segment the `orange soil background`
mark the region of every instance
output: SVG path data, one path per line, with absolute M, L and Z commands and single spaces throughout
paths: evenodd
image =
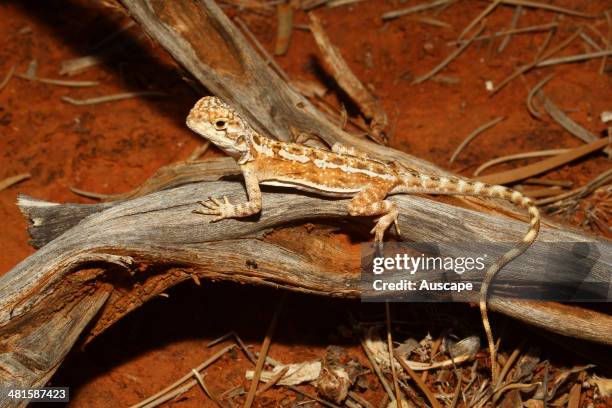
M 528 89 L 554 70 L 556 75 L 546 88 L 547 94 L 577 122 L 597 135 L 605 134 L 598 114 L 612 108 L 611 75 L 599 73 L 601 59 L 537 70 L 515 80 L 492 99 L 485 90 L 485 81 L 499 82 L 520 64 L 531 61 L 546 34 L 514 35 L 507 49 L 498 55 L 487 42 L 474 44 L 440 74 L 460 79 L 456 84 L 431 81 L 411 86 L 412 79 L 429 71 L 454 49 L 447 44 L 487 5 L 483 2 L 460 2 L 434 16 L 452 27 L 436 27 L 405 17 L 385 23 L 379 19 L 383 12 L 418 3 L 368 0 L 353 5 L 315 10 L 330 37 L 357 76 L 377 93 L 390 119 L 390 145 L 467 176 L 481 163 L 499 156 L 528 151 L 581 146 L 581 142 L 547 118 L 535 121 L 524 108 Z M 94 88 L 68 88 L 34 82 L 14 77 L 0 93 L 0 179 L 28 171 L 33 177 L 0 193 L 2 232 L 0 239 L 0 273 L 4 273 L 35 251 L 27 243 L 26 222 L 14 204 L 19 193 L 55 202 L 93 202 L 70 192 L 69 187 L 102 193 L 120 193 L 138 186 L 160 167 L 186 158 L 203 141 L 184 126 L 185 115 L 199 96 L 182 78 L 184 72 L 158 47 L 134 27 L 118 40 L 136 44 L 109 62 L 69 79 L 100 81 Z M 52 382 L 72 387 L 72 406 L 98 407 L 133 404 L 176 380 L 217 350 L 204 348 L 207 342 L 233 329 L 257 350 L 280 294 L 272 290 L 204 282 L 202 289 L 188 283 L 170 292 L 170 297 L 154 300 L 117 324 L 82 351 L 73 351 Z M 33 58 L 38 61 L 38 76 L 58 79 L 61 62 L 90 53 L 91 47 L 130 20 L 123 14 L 110 6 L 89 1 L 0 2 L 0 79 L 14 64 L 18 73 L 24 72 Z M 327 344 L 344 344 L 366 364 L 353 340 L 343 337 L 337 326 L 346 323 L 344 308 L 359 306 L 353 303 L 294 295 L 288 303 L 270 354 L 282 362 L 297 362 L 322 356 Z M 288 53 L 276 60 L 292 79 L 319 80 L 316 47 L 310 33 L 295 28 Z M 242 383 L 248 390 L 243 371 L 252 367 L 239 352 L 225 357 L 207 371 L 208 386 L 217 394 Z M 579 187 L 611 166 L 601 152 L 548 173 L 546 178 L 571 181 Z M 227 14 L 240 16 L 269 51 L 275 46 L 276 22 L 275 12 L 240 10 L 229 6 Z M 133 99 L 91 106 L 74 106 L 61 101 L 61 97 L 87 98 L 135 90 L 154 90 L 166 93 L 166 97 Z M 469 144 L 452 166 L 447 163 L 453 151 L 471 131 L 499 115 L 507 118 Z M 428 306 L 437 314 L 461 321 L 467 316 L 473 320 L 465 327 L 479 333 L 477 310 Z M 272 391 L 257 399 L 256 405 L 291 405 L 296 395 L 287 391 Z M 171 406 L 215 406 L 195 387 Z M 487 26 L 497 30 L 508 27 L 513 8 L 501 7 L 487 18 Z M 520 27 L 551 22 L 553 13 L 528 9 L 519 20 Z M 563 6 L 589 12 L 603 11 L 608 1 L 564 0 Z M 555 42 L 567 37 L 583 20 L 560 15 L 560 27 Z M 575 54 L 593 51 L 577 40 L 563 54 Z M 380 388 L 372 378 L 371 389 L 365 395 L 380 399 Z M 298 10 L 295 15 L 295 24 L 307 24 L 306 14 Z M 528 163 L 521 161 L 495 167 L 494 172 Z M 607 34 L 606 20 L 597 20 L 598 29 Z M 338 106 L 337 97 L 329 94 L 328 100 Z M 221 154 L 213 148 L 204 157 Z M 575 224 L 581 219 L 579 214 L 568 221 Z M 401 317 L 410 320 L 410 310 Z

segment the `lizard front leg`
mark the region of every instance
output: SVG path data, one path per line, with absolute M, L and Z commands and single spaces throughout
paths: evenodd
M 369 186 L 357 194 L 351 201 L 348 207 L 348 211 L 351 216 L 369 216 L 382 215 L 377 221 L 375 227 L 369 232 L 375 235 L 374 241 L 378 243 L 382 243 L 385 232 L 392 223 L 394 223 L 398 234 L 400 234 L 398 219 L 398 211 L 395 203 L 384 199 L 392 187 L 382 184 L 378 185 Z
M 208 215 L 216 215 L 210 222 L 214 222 L 228 218 L 240 218 L 249 216 L 260 212 L 262 207 L 261 191 L 259 187 L 259 180 L 256 173 L 249 164 L 240 166 L 244 177 L 248 197 L 248 201 L 240 204 L 232 205 L 226 196 L 223 197 L 223 202 L 217 199 L 211 197 L 208 201 L 198 201 L 205 208 L 198 210 L 194 210 L 193 213 Z

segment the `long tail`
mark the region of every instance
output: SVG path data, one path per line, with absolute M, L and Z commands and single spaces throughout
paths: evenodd
M 481 286 L 479 303 L 484 329 L 486 333 L 491 359 L 491 366 L 493 387 L 497 381 L 497 365 L 495 345 L 487 309 L 487 298 L 489 286 L 497 272 L 509 262 L 527 250 L 535 240 L 538 234 L 540 226 L 540 215 L 538 209 L 530 199 L 519 192 L 503 186 L 465 180 L 459 178 L 443 177 L 422 174 L 410 169 L 401 169 L 400 174 L 406 193 L 415 193 L 478 196 L 502 199 L 527 210 L 530 217 L 530 227 L 520 243 L 497 260 L 486 272 Z

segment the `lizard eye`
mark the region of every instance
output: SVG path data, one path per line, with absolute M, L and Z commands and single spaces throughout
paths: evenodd
M 214 125 L 217 130 L 223 130 L 227 128 L 227 121 L 224 119 L 219 119 L 214 122 Z

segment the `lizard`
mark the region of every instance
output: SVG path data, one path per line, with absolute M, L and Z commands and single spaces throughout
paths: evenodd
M 193 211 L 199 214 L 212 215 L 212 223 L 227 218 L 243 218 L 259 213 L 262 209 L 261 185 L 289 187 L 329 197 L 351 198 L 347 210 L 349 216 L 379 216 L 370 233 L 374 234 L 374 242 L 382 244 L 385 231 L 393 224 L 400 238 L 401 233 L 398 221 L 399 212 L 396 203 L 385 198 L 393 194 L 435 194 L 477 196 L 503 199 L 528 211 L 530 223 L 528 231 L 517 245 L 493 263 L 486 271 L 480 291 L 479 306 L 490 353 L 492 376 L 495 384 L 497 370 L 496 349 L 487 310 L 487 293 L 492 279 L 502 267 L 528 249 L 538 235 L 540 224 L 539 212 L 533 201 L 520 192 L 501 185 L 495 185 L 454 177 L 449 177 L 422 173 L 393 161 L 384 161 L 373 158 L 353 148 L 337 143 L 331 147 L 331 151 L 295 143 L 284 142 L 265 137 L 254 130 L 242 116 L 218 97 L 207 96 L 200 99 L 189 112 L 186 123 L 189 128 L 215 145 L 237 161 L 242 173 L 249 201 L 233 205 L 224 195 L 223 200 L 211 197 L 208 201 L 198 201 L 203 208 Z

